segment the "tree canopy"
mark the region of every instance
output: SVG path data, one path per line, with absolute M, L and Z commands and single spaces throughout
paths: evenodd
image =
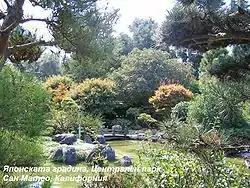
M 236 44 L 244 44 L 250 42 L 250 15 L 247 9 L 243 7 L 243 3 L 237 5 L 237 10 L 232 13 L 231 8 L 224 5 L 225 1 L 222 0 L 218 1 L 206 1 L 200 0 L 196 1 L 192 0 L 189 1 L 185 0 L 180 0 L 168 14 L 162 28 L 162 32 L 163 42 L 171 45 L 178 46 L 195 49 L 202 51 L 205 51 L 209 49 L 220 47 L 225 47 L 229 45 Z
M 43 46 L 48 46 L 55 45 L 70 53 L 73 52 L 78 55 L 92 57 L 96 57 L 96 54 L 100 54 L 103 40 L 113 32 L 112 28 L 118 17 L 117 14 L 117 10 L 108 12 L 99 8 L 97 4 L 97 0 L 58 0 L 54 1 L 44 0 L 28 0 L 34 6 L 38 6 L 51 12 L 51 16 L 44 18 L 37 18 L 29 16 L 25 13 L 23 8 L 24 4 L 24 0 L 4 0 L 6 10 L 0 10 L 0 20 L 2 20 L 2 24 L 0 26 L 0 55 L 6 59 L 12 56 L 22 49 L 28 50 L 32 47 Z M 32 36 L 32 40 L 18 41 L 18 43 L 11 43 L 10 40 L 16 28 L 25 23 L 30 21 L 45 22 L 53 37 L 52 41 L 45 41 Z M 24 53 L 23 56 L 19 56 L 18 60 L 28 60 Z M 19 35 L 25 34 L 25 32 L 21 33 L 19 31 Z M 26 37 L 31 38 L 27 35 L 26 31 Z M 24 56 L 25 58 L 19 58 Z

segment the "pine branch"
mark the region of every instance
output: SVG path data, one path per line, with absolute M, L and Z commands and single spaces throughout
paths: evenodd
M 22 21 L 19 23 L 23 23 L 31 21 L 38 21 L 47 23 L 51 23 L 54 21 L 50 20 L 49 20 L 45 18 L 46 19 L 38 18 L 29 18 L 21 20 Z
M 56 44 L 54 41 L 47 41 L 47 42 L 43 40 L 39 40 L 41 41 L 37 41 L 23 44 L 18 45 L 14 45 L 14 46 L 8 48 L 8 50 L 10 54 L 14 52 L 13 51 L 19 50 L 21 49 L 30 48 L 34 46 L 52 46 Z
M 4 0 L 4 1 L 7 6 L 7 8 L 11 8 L 11 6 L 9 2 L 7 1 L 9 0 Z

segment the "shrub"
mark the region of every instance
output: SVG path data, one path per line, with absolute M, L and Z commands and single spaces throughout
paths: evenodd
M 115 90 L 116 88 L 115 83 L 111 80 L 107 79 L 103 79 L 97 78 L 99 79 L 88 79 L 86 80 L 82 83 L 78 85 L 71 90 L 71 96 L 81 108 L 82 111 L 87 113 L 91 113 L 95 115 L 101 115 L 103 114 L 112 112 L 112 111 L 116 104 L 115 99 L 116 94 Z
M 149 103 L 153 104 L 154 108 L 156 108 L 156 111 L 161 113 L 168 117 L 170 115 L 171 109 L 172 108 L 179 103 L 183 101 L 189 101 L 192 97 L 193 96 L 192 92 L 186 89 L 181 85 L 177 84 L 171 84 L 169 85 L 163 85 L 159 87 L 154 96 L 153 96 L 149 99 Z
M 174 108 L 172 108 L 171 114 L 171 118 L 174 119 L 179 119 L 181 121 L 186 121 L 187 117 L 188 111 L 189 102 L 182 102 L 178 103 Z
M 83 114 L 85 115 L 81 115 L 79 119 L 79 125 L 81 125 L 81 129 L 83 133 L 82 135 L 86 135 L 86 134 L 91 136 L 93 139 L 96 135 L 101 129 L 101 127 L 103 123 L 101 117 L 97 116 L 94 116 L 90 114 Z
M 205 80 L 201 87 L 202 94 L 198 96 L 194 100 L 190 102 L 188 116 L 189 120 L 199 122 L 197 123 L 202 123 L 209 129 L 214 125 L 218 125 L 222 128 L 229 128 L 240 127 L 244 126 L 246 122 L 244 120 L 242 116 L 241 106 L 242 102 L 249 98 L 248 93 L 248 86 L 243 83 L 235 82 L 228 81 L 223 83 L 215 79 L 209 80 L 211 81 Z
M 60 84 L 62 84 L 69 90 L 70 88 L 73 84 L 73 80 L 70 78 L 66 76 L 56 75 L 58 76 L 53 76 L 48 78 L 45 83 L 45 86 L 46 90 L 50 91 L 51 90 L 57 89 L 58 88 Z
M 87 182 L 82 182 L 81 188 L 99 188 L 103 187 L 108 188 L 141 188 L 143 187 L 142 174 L 141 176 L 138 172 L 136 175 L 133 173 L 117 173 L 113 174 L 109 173 L 111 174 L 106 174 L 104 175 L 109 177 L 106 178 L 109 180 L 105 181 Z M 99 174 L 101 178 L 103 176 L 104 176 L 103 174 Z
M 166 53 L 158 50 L 150 49 L 146 49 L 142 50 L 134 49 L 122 62 L 121 67 L 114 71 L 110 76 L 116 83 L 119 90 L 119 99 L 130 106 L 138 106 L 148 104 L 148 98 L 153 95 L 154 92 L 159 86 L 162 82 L 170 82 L 168 81 L 179 82 L 187 87 L 193 79 L 192 73 L 191 66 L 183 64 L 174 59 L 169 59 L 169 55 Z
M 115 119 L 111 122 L 111 126 L 116 125 L 121 125 L 123 130 L 125 130 L 130 127 L 131 127 L 132 123 L 130 120 L 122 118 L 117 118 Z
M 242 169 L 230 163 L 226 162 L 222 152 L 217 151 L 213 150 L 209 150 L 203 151 L 201 157 L 193 154 L 183 153 L 179 151 L 174 151 L 171 149 L 150 149 L 142 152 L 142 156 L 146 156 L 146 160 L 141 162 L 141 165 L 146 166 L 158 167 L 161 169 L 153 173 L 145 173 L 143 178 L 140 179 L 144 181 L 144 186 L 147 187 L 195 187 L 199 188 L 206 187 L 216 187 L 220 188 L 229 187 L 250 187 L 249 176 L 250 174 Z
M 49 103 L 49 96 L 43 88 L 42 84 L 36 80 L 32 75 L 24 74 L 10 67 L 4 67 L 0 73 L 0 128 L 11 131 L 17 132 L 21 132 L 26 135 L 32 137 L 38 136 L 47 126 L 45 122 L 48 117 L 49 109 L 48 107 Z
M 75 126 L 78 122 L 78 112 L 72 111 L 60 110 L 52 109 L 51 112 L 51 118 L 48 122 L 50 126 L 54 128 L 53 134 L 69 133 L 69 132 L 73 131 Z
M 142 121 L 137 123 L 139 124 L 143 124 L 147 126 L 146 127 L 152 128 L 157 126 L 158 121 L 155 119 L 151 117 L 151 115 L 145 113 L 141 113 L 138 117 L 138 120 Z
M 0 73 L 0 149 L 0 170 L 2 170 L 4 165 L 17 166 L 37 166 L 42 158 L 42 148 L 39 144 L 38 137 L 47 126 L 45 121 L 48 117 L 49 109 L 48 107 L 49 103 L 49 96 L 44 89 L 41 83 L 39 82 L 33 77 L 27 74 L 24 74 L 10 67 L 4 67 Z
M 126 112 L 126 118 L 127 118 L 131 121 L 135 123 L 138 116 L 139 116 L 141 109 L 137 108 L 129 108 Z
M 218 130 L 222 131 L 226 134 L 228 133 L 231 138 L 235 136 L 249 138 L 248 134 L 246 134 L 250 128 L 249 124 L 248 124 L 244 118 L 242 111 L 242 102 L 248 100 L 249 96 L 249 85 L 242 82 L 233 82 L 231 81 L 221 82 L 215 79 L 204 80 L 201 86 L 201 95 L 196 96 L 194 100 L 190 102 L 188 113 L 188 121 L 191 123 L 195 123 L 195 122 L 203 124 L 206 129 L 216 128 Z
M 68 97 L 68 94 L 70 89 L 73 85 L 73 80 L 70 78 L 66 76 L 56 75 L 58 76 L 53 76 L 47 79 L 45 83 L 45 88 L 48 92 L 52 94 L 52 101 L 56 102 L 60 102 L 66 97 Z
M 42 156 L 43 152 L 42 148 L 38 141 L 27 136 L 21 133 L 19 133 L 11 131 L 7 131 L 3 129 L 1 129 L 0 134 L 0 153 L 1 151 L 0 160 L 0 170 L 2 170 L 4 165 L 15 166 L 37 166 L 42 162 L 43 158 Z
M 242 110 L 244 119 L 250 122 L 250 101 L 246 102 L 245 101 L 242 105 Z

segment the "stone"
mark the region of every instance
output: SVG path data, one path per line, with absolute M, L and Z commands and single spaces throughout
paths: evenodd
M 63 149 L 61 148 L 57 148 L 52 154 L 50 157 L 50 160 L 54 162 L 63 162 Z
M 99 144 L 101 144 L 97 141 L 94 141 L 93 143 L 94 145 Z
M 100 154 L 98 153 L 100 153 L 102 157 L 106 159 L 110 162 L 116 161 L 115 160 L 116 156 L 115 155 L 115 151 L 109 144 L 106 146 L 102 145 L 98 145 L 100 146 L 94 148 L 91 153 L 90 153 L 86 159 L 87 163 L 88 162 L 94 161 L 92 160 Z
M 58 135 L 54 135 L 52 138 L 53 141 L 60 142 L 62 140 L 64 140 L 62 139 L 66 136 L 63 134 L 56 134 Z
M 92 139 L 89 135 L 85 135 L 84 139 L 85 143 L 93 144 L 92 143 Z
M 132 165 L 132 158 L 130 156 L 126 155 L 125 155 L 121 157 L 120 162 L 121 166 L 126 167 L 128 167 Z
M 59 142 L 61 144 L 73 145 L 72 144 L 77 141 L 77 139 L 76 135 L 72 134 L 68 135 L 67 135 L 63 138 L 64 139 Z
M 153 142 L 157 142 L 158 140 L 157 136 L 151 136 L 150 141 Z
M 63 162 L 68 165 L 71 165 L 76 164 L 77 160 L 76 149 L 73 147 L 66 147 L 65 149 L 64 147 L 63 154 L 63 160 L 64 160 Z
M 96 139 L 96 141 L 97 141 L 101 144 L 105 144 L 105 137 L 102 135 L 98 135 Z
M 59 144 L 63 144 L 72 145 L 75 141 L 76 143 L 77 139 L 76 135 L 72 134 L 68 133 L 70 134 L 58 134 L 53 137 L 52 140 L 61 143 Z
M 110 162 L 116 161 L 115 160 L 116 156 L 115 155 L 115 150 L 108 144 L 104 150 L 103 151 L 103 156 Z

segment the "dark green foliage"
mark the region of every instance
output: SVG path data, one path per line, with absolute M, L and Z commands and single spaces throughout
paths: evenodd
M 243 8 L 241 12 L 230 13 L 230 9 L 224 7 L 226 1 L 222 0 L 216 1 L 218 0 L 206 1 L 208 0 L 189 1 L 181 0 L 181 2 L 187 2 L 183 4 L 177 3 L 176 4 L 171 11 L 169 11 L 165 21 L 162 27 L 162 32 L 163 42 L 169 45 L 173 45 L 179 47 L 183 47 L 190 48 L 198 50 L 202 52 L 212 49 L 220 47 L 225 47 L 229 45 L 236 44 L 245 44 L 250 43 L 248 39 L 244 40 L 243 36 L 248 36 L 249 32 L 246 28 L 248 28 L 250 19 L 248 13 Z
M 186 121 L 187 117 L 188 109 L 189 102 L 182 102 L 178 103 L 174 108 L 172 108 L 171 114 L 171 118 L 174 119 L 179 119 L 181 121 Z
M 193 80 L 192 73 L 189 65 L 185 65 L 181 63 L 176 60 L 169 59 L 168 54 L 164 52 L 156 50 L 150 49 L 146 49 L 142 50 L 134 49 L 122 62 L 121 67 L 116 70 L 112 73 L 110 77 L 115 81 L 119 90 L 119 94 L 120 100 L 125 102 L 126 105 L 137 106 L 148 104 L 148 98 L 153 95 L 154 92 L 158 87 L 161 83 L 178 82 L 186 86 Z
M 190 102 L 188 115 L 188 119 L 192 122 L 202 123 L 207 130 L 208 130 L 214 127 L 220 130 L 230 130 L 237 129 L 238 136 L 243 136 L 238 132 L 244 132 L 245 130 L 250 128 L 244 119 L 242 114 L 241 107 L 241 103 L 249 99 L 249 84 L 242 82 L 234 82 L 228 81 L 224 83 L 218 81 L 212 80 L 205 82 L 201 87 L 201 93 L 203 94 L 197 96 L 194 101 Z
M 114 119 L 111 123 L 111 126 L 116 125 L 121 125 L 124 131 L 125 130 L 129 128 L 132 128 L 133 125 L 131 121 L 127 119 L 123 118 L 118 118 Z
M 21 133 L 16 132 L 12 131 L 7 131 L 3 129 L 1 129 L 0 136 L 0 153 L 1 151 L 0 160 L 0 170 L 3 170 L 3 166 L 5 165 L 16 166 L 38 166 L 43 159 L 42 155 L 44 153 L 40 144 L 37 140 L 30 138 Z
M 226 79 L 235 79 L 233 80 L 245 79 L 250 70 L 249 67 L 250 61 L 249 63 L 249 58 L 250 54 L 247 45 L 238 45 L 240 46 L 235 46 L 233 49 L 233 54 L 229 56 L 229 53 L 227 49 L 223 48 L 211 50 L 204 53 L 203 57 L 201 61 L 201 70 L 217 77 L 223 80 Z
M 128 35 L 123 33 L 119 33 L 121 34 L 118 36 L 116 40 L 117 40 L 118 45 L 121 45 L 118 47 L 122 48 L 120 50 L 120 55 L 124 55 L 126 56 L 133 50 L 134 46 L 132 38 Z
M 141 112 L 141 109 L 137 108 L 132 108 L 134 107 L 130 108 L 126 111 L 126 118 L 128 119 L 135 124 L 136 124 L 137 117 L 138 117 Z
M 249 172 L 243 170 L 237 167 L 230 163 L 227 163 L 224 158 L 222 152 L 211 150 L 203 151 L 202 155 L 198 155 L 183 153 L 179 151 L 174 151 L 170 149 L 150 149 L 143 152 L 142 156 L 146 155 L 146 163 L 142 162 L 143 166 L 159 167 L 161 170 L 153 173 L 146 173 L 142 179 L 141 177 L 142 182 L 144 179 L 144 187 L 174 187 L 178 188 L 181 187 L 185 188 L 194 187 L 200 188 L 205 187 L 216 187 L 220 188 L 229 187 L 246 187 L 250 186 L 249 181 Z
M 48 103 L 49 105 L 49 96 L 43 88 L 42 84 L 38 82 L 35 78 L 31 76 L 20 72 L 10 67 L 5 67 L 0 73 L 0 112 L 0 128 L 11 131 L 17 132 L 21 132 L 26 135 L 32 137 L 38 136 L 46 127 L 45 120 L 47 119 L 49 110 Z
M 9 57 L 12 63 L 19 65 L 22 61 L 27 61 L 30 63 L 37 61 L 42 54 L 43 52 L 42 48 L 39 46 L 33 46 L 33 47 L 21 49 L 18 50 L 14 48 L 12 51 L 11 55 Z M 20 26 L 18 26 L 12 33 L 9 40 L 10 46 L 18 45 L 32 42 L 37 41 L 37 38 L 35 34 L 33 34 L 29 31 Z
M 158 26 L 156 22 L 150 18 L 151 19 L 135 19 L 131 25 L 129 27 L 131 33 L 132 31 L 133 37 L 134 46 L 139 49 L 148 48 L 154 48 L 156 44 L 156 31 Z
M 48 117 L 49 109 L 49 96 L 45 91 L 41 83 L 36 80 L 35 78 L 30 75 L 21 73 L 12 67 L 6 66 L 1 70 L 0 75 L 0 150 L 0 170 L 3 170 L 3 165 L 18 166 L 37 166 L 43 158 L 42 155 L 42 150 L 38 138 L 47 127 L 46 121 Z

